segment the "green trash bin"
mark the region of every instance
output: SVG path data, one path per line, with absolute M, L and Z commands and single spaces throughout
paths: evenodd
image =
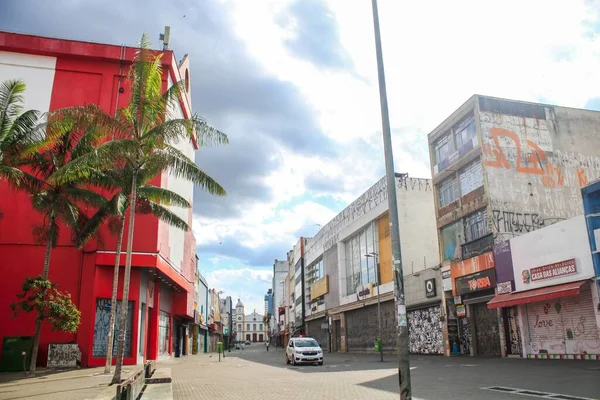
M 31 354 L 33 345 L 33 337 L 25 336 L 19 336 L 15 337 L 3 337 L 2 358 L 0 362 L 0 372 L 11 372 L 22 371 L 24 370 L 23 359 L 23 352 L 26 352 L 25 366 L 26 370 L 29 370 L 31 358 Z
M 374 347 L 376 352 L 381 352 L 382 350 L 382 342 L 381 338 L 376 338 L 374 343 Z
M 222 353 L 223 351 L 223 342 L 217 342 L 217 351 L 218 353 Z

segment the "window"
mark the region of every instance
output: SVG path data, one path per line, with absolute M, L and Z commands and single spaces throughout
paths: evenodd
M 345 256 L 346 272 L 344 290 L 346 295 L 354 294 L 361 285 L 366 285 L 376 282 L 375 261 L 375 257 L 367 257 L 367 254 L 378 253 L 378 240 L 377 223 L 375 221 L 370 223 L 345 242 Z
M 460 186 L 461 192 L 461 196 L 464 196 L 469 193 L 477 189 L 483 185 L 483 171 L 482 167 L 481 160 L 477 160 L 470 164 L 463 169 L 459 173 Z
M 168 347 L 170 331 L 170 314 L 166 312 L 161 310 L 159 314 L 159 354 L 164 354 L 168 353 L 169 348 Z
M 238 321 L 241 321 L 242 317 L 240 316 L 238 316 L 237 320 L 238 318 Z
M 453 145 L 452 135 L 448 134 L 437 141 L 434 145 L 435 162 L 438 164 L 448 159 L 450 155 L 454 150 Z
M 464 218 L 465 231 L 466 237 L 466 242 L 470 242 L 480 238 L 488 234 L 489 233 L 488 224 L 487 214 L 487 210 L 482 210 L 469 215 Z
M 250 331 L 250 324 L 247 324 L 246 330 L 249 331 Z
M 97 358 L 106 357 L 107 347 L 108 346 L 107 339 L 109 327 L 111 304 L 111 299 L 98 298 L 96 301 L 96 307 L 92 355 Z M 131 357 L 132 337 L 133 308 L 134 302 L 129 300 L 126 324 L 124 356 Z M 116 354 L 117 348 L 117 338 L 119 334 L 119 326 L 121 311 L 121 301 L 117 301 L 116 317 L 114 333 L 113 354 Z
M 253 324 L 253 331 L 256 331 L 257 329 L 257 324 Z
M 439 208 L 445 207 L 458 199 L 459 190 L 457 181 L 456 177 L 450 177 L 439 184 L 438 188 Z
M 307 269 L 306 275 L 307 279 L 307 283 L 309 286 L 316 281 L 324 277 L 325 276 L 324 271 L 324 264 L 322 258 L 312 264 Z
M 263 331 L 263 324 L 260 324 L 259 327 L 259 331 Z
M 471 139 L 476 136 L 476 125 L 475 120 L 471 115 L 461 123 L 454 129 L 456 141 L 457 148 L 459 149 L 473 140 Z
M 242 330 L 242 324 L 238 324 L 238 328 L 237 328 L 240 333 Z
M 459 221 L 452 224 L 448 225 L 441 229 L 441 235 L 443 250 L 443 260 L 447 260 L 460 259 L 461 257 L 460 249 L 460 245 L 464 244 L 464 240 L 463 225 L 461 221 Z

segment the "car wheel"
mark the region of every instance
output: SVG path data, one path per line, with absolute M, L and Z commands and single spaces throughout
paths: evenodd
M 289 366 L 290 362 L 290 361 L 287 355 L 287 353 L 285 357 L 286 359 L 286 364 L 288 364 Z
M 296 365 L 295 358 L 293 355 L 291 361 L 292 366 L 295 366 Z
M 319 362 L 318 365 L 321 366 L 323 365 L 323 362 Z

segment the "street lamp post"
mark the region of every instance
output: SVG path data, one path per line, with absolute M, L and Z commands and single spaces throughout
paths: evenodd
M 385 79 L 378 11 L 377 0 L 372 0 L 374 31 L 377 61 L 381 111 L 383 140 L 386 174 L 388 201 L 388 209 L 390 221 L 390 228 L 392 259 L 394 270 L 394 292 L 397 311 L 398 333 L 397 347 L 398 357 L 398 371 L 400 395 L 400 400 L 412 400 L 412 395 L 410 375 L 409 348 L 408 328 L 404 289 L 399 227 L 393 155 Z
M 375 259 L 376 280 L 377 286 L 377 297 L 378 319 L 378 334 L 381 346 L 380 351 L 380 361 L 383 362 L 383 343 L 382 338 L 381 315 L 380 291 L 380 289 L 379 263 L 378 253 L 372 253 L 366 254 L 366 257 Z

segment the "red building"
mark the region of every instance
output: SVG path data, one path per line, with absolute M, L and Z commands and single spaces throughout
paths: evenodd
M 125 364 L 136 364 L 146 360 L 187 354 L 187 326 L 194 318 L 195 244 L 194 234 L 173 228 L 151 216 L 137 216 L 136 220 L 126 340 Z M 135 48 L 0 32 L 0 79 L 22 79 L 27 83 L 26 108 L 45 111 L 94 102 L 110 114 L 128 103 L 129 87 L 126 77 L 135 52 Z M 81 366 L 98 366 L 104 364 L 115 256 L 116 238 L 106 226 L 82 251 L 72 245 L 68 228 L 62 227 L 58 246 L 52 251 L 49 278 L 69 293 L 82 314 L 80 327 L 76 334 L 54 333 L 47 322 L 43 324 L 38 363 L 42 366 L 46 365 L 48 345 L 52 343 L 77 343 L 81 352 Z M 34 336 L 34 315 L 23 315 L 13 318 L 8 306 L 16 297 L 24 278 L 41 275 L 43 269 L 44 245 L 35 242 L 31 229 L 42 222 L 41 215 L 34 210 L 27 195 L 12 189 L 0 180 L 0 274 L 3 280 L 0 295 L 0 340 L 12 336 Z M 178 64 L 172 51 L 165 51 L 163 58 L 163 90 L 185 77 L 189 77 L 189 60 L 187 56 Z M 153 184 L 173 190 L 193 202 L 193 185 L 164 172 L 153 180 Z M 186 96 L 170 118 L 190 117 L 191 101 L 188 83 Z M 193 159 L 197 145 L 181 142 L 176 146 Z M 192 210 L 173 207 L 173 211 L 192 225 Z M 123 274 L 121 269 L 119 300 L 122 292 Z M 120 264 L 124 266 L 124 252 Z M 126 237 L 122 245 L 125 252 Z

